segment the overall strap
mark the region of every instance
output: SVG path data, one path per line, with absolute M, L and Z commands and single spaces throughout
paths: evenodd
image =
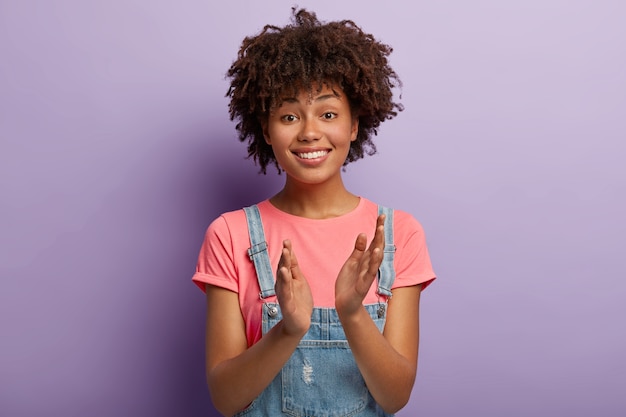
M 379 269 L 378 278 L 378 294 L 388 296 L 392 296 L 391 288 L 395 280 L 394 255 L 396 248 L 394 244 L 393 225 L 393 209 L 382 206 L 378 206 L 378 214 L 385 214 L 384 232 L 385 236 L 385 244 L 383 256 L 383 260 Z
M 254 264 L 258 281 L 260 288 L 260 298 L 263 299 L 275 295 L 274 286 L 274 279 L 267 249 L 267 244 L 259 211 L 257 205 L 244 208 L 247 222 L 251 246 L 248 250 L 248 255 Z

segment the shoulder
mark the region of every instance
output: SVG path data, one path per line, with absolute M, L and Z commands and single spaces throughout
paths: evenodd
M 396 274 L 396 278 L 393 288 L 408 287 L 418 284 L 422 284 L 421 290 L 426 288 L 432 281 L 435 277 L 432 267 L 428 250 L 425 233 L 421 223 L 409 212 L 399 209 L 393 209 L 393 239 L 396 250 L 394 259 L 394 263 Z
M 206 239 L 211 240 L 228 241 L 233 242 L 248 241 L 248 229 L 246 215 L 244 208 L 226 212 L 221 214 L 209 224 L 206 234 Z M 261 206 L 265 203 L 262 202 L 257 205 Z
M 231 235 L 232 231 L 236 231 L 246 224 L 243 208 L 239 210 L 223 213 L 213 220 L 208 227 L 206 234 L 207 238 L 218 238 Z
M 423 233 L 423 228 L 420 222 L 410 213 L 401 209 L 389 207 L 393 213 L 394 234 L 407 235 L 418 233 Z M 378 213 L 378 208 L 383 206 L 366 199 L 363 200 L 366 207 L 366 211 L 370 213 Z
M 394 212 L 394 230 L 399 231 L 397 232 L 404 231 L 414 233 L 423 233 L 423 229 L 422 225 L 411 213 L 401 210 L 396 209 Z

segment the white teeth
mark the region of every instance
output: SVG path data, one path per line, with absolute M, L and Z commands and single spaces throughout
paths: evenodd
M 327 154 L 329 152 L 327 151 L 314 151 L 316 152 L 300 153 L 296 154 L 301 158 L 306 159 L 312 159 L 319 158 Z

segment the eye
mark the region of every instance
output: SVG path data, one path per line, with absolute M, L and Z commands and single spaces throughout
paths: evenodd
M 297 120 L 297 118 L 295 115 L 291 114 L 288 114 L 281 117 L 282 122 L 283 121 L 289 123 L 293 122 Z
M 323 120 L 324 119 L 327 120 L 331 120 L 337 117 L 337 114 L 332 112 L 327 112 L 322 115 Z

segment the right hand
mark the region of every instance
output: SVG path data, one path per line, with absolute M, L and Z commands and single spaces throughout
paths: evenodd
M 376 278 L 383 259 L 383 251 L 385 243 L 384 238 L 384 225 L 385 215 L 378 216 L 374 237 L 368 248 L 367 245 L 367 239 L 364 233 L 359 234 L 356 240 L 354 250 L 345 263 L 342 268 L 335 283 L 335 303 L 337 311 L 341 319 L 355 314 L 359 308 L 362 308 L 363 301 Z
M 298 262 L 289 240 L 283 241 L 283 247 L 280 260 L 278 266 L 275 288 L 277 299 L 282 311 L 283 319 L 282 319 L 284 331 L 289 335 L 294 335 L 303 336 L 308 330 L 310 325 L 313 306 L 313 299 L 309 284 L 299 268 Z

